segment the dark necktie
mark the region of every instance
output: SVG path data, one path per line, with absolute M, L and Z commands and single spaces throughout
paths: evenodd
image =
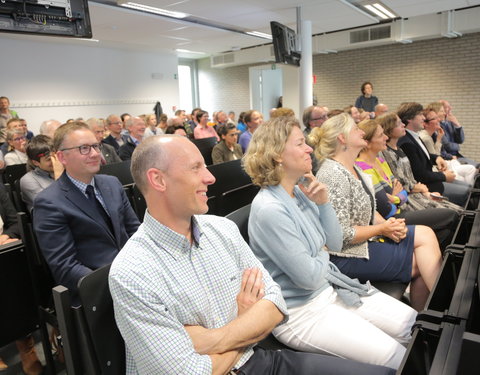
M 108 215 L 100 202 L 96 197 L 93 186 L 92 185 L 88 185 L 86 189 L 86 193 L 88 197 L 89 202 L 90 202 L 92 207 L 96 210 L 99 215 L 100 219 L 101 217 L 105 223 L 110 230 L 113 235 L 113 229 L 110 217 Z

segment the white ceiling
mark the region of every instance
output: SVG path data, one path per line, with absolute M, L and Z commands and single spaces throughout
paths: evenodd
M 202 57 L 230 50 L 269 43 L 268 40 L 239 33 L 140 12 L 117 6 L 116 0 L 89 1 L 90 14 L 93 32 L 93 38 L 99 41 L 97 45 L 107 47 L 117 47 L 126 49 L 174 52 L 177 48 L 204 53 L 204 55 L 186 54 L 178 54 L 184 57 Z M 186 13 L 193 19 L 227 28 L 243 31 L 257 31 L 270 33 L 270 21 L 276 21 L 296 29 L 296 7 L 301 7 L 303 19 L 312 21 L 312 33 L 316 34 L 372 24 L 376 22 L 374 18 L 357 10 L 347 3 L 362 3 L 366 0 L 305 0 L 301 1 L 289 0 L 132 0 L 139 3 Z M 480 0 L 383 0 L 383 3 L 403 18 L 480 5 Z

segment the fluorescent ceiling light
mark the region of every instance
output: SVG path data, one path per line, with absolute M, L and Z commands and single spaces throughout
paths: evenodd
M 254 36 L 266 39 L 272 40 L 272 36 L 269 34 L 264 33 L 256 31 L 252 31 L 250 32 L 246 32 L 246 34 L 253 36 Z
M 155 14 L 181 19 L 188 17 L 189 15 L 185 13 L 167 10 L 138 3 L 128 1 L 122 2 L 124 1 L 120 1 L 117 3 L 121 6 L 137 10 L 139 10 Z
M 204 55 L 206 53 L 202 52 L 198 52 L 185 49 L 176 49 L 177 52 L 186 53 L 196 54 L 200 54 Z
M 397 17 L 396 16 L 382 5 L 378 3 L 374 3 L 373 6 L 382 12 L 389 17 L 393 19 Z
M 369 4 L 364 6 L 366 8 L 370 11 L 378 16 L 383 19 L 388 19 L 389 17 L 373 6 Z

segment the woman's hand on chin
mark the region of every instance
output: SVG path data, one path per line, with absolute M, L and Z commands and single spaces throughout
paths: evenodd
M 324 204 L 328 202 L 328 191 L 326 185 L 318 181 L 312 173 L 310 171 L 304 175 L 303 181 L 298 184 L 300 189 L 310 200 L 319 205 Z

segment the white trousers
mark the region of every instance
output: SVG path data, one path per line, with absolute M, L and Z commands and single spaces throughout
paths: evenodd
M 284 324 L 276 328 L 273 333 L 278 340 L 288 346 L 301 351 L 327 353 L 333 354 L 340 357 L 388 367 L 398 369 L 406 350 L 402 344 L 406 344 L 411 337 L 410 331 L 417 314 L 411 307 L 383 293 L 379 292 L 361 298 L 363 305 L 357 308 L 345 306 L 331 286 L 307 304 L 299 307 L 289 309 L 289 320 Z
M 462 181 L 468 183 L 472 187 L 474 183 L 476 173 L 477 175 L 477 170 L 474 165 L 466 164 L 462 164 L 457 160 L 448 160 L 447 163 L 449 167 L 456 175 L 456 180 Z

